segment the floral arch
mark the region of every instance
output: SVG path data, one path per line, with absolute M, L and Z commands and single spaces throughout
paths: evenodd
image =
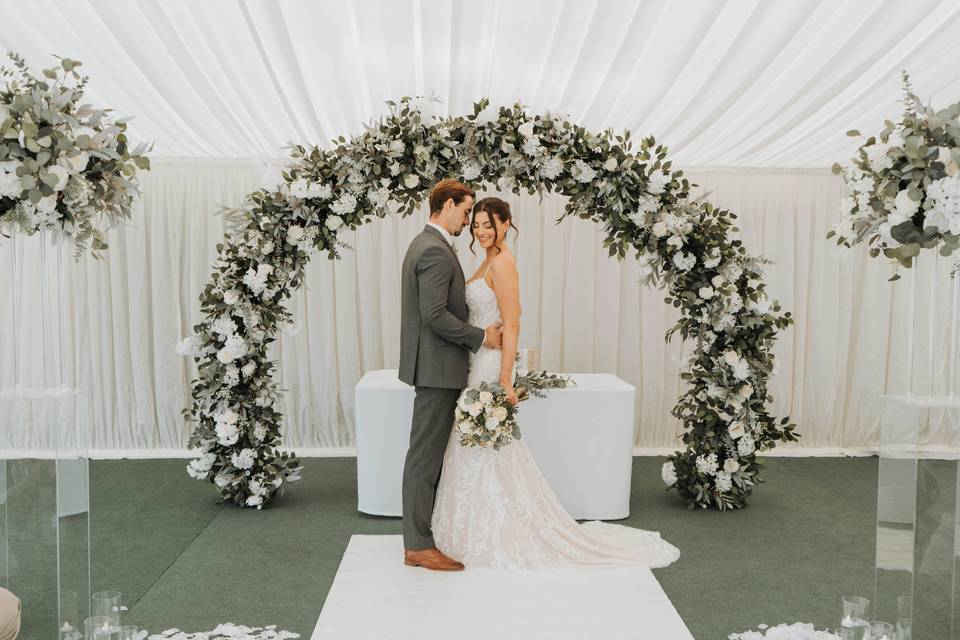
M 563 217 L 572 215 L 604 225 L 609 256 L 622 259 L 635 250 L 645 283 L 658 287 L 682 316 L 665 338 L 677 333 L 694 347 L 681 372 L 687 388 L 671 412 L 684 425 L 683 446 L 663 467 L 663 481 L 693 507 L 742 508 L 759 478 L 758 451 L 798 438 L 788 418 L 778 420 L 769 414 L 767 383 L 773 364 L 772 346 L 778 332 L 792 323 L 792 316 L 767 298 L 761 275 L 762 259 L 750 256 L 739 240 L 730 238 L 736 215 L 690 197 L 691 183 L 666 160 L 667 149 L 646 137 L 634 151 L 629 133 L 591 132 L 556 114 L 531 115 L 520 105 L 496 109 L 484 98 L 467 117 L 430 118 L 422 98 L 389 102 L 389 114 L 352 139 L 340 138 L 331 149 L 295 147 L 279 188 L 249 193 L 242 208 L 230 212 L 234 227 L 219 247 L 211 279 L 200 297 L 203 319 L 180 347 L 199 364 L 186 417 L 197 422 L 189 442 L 200 454 L 187 466 L 191 476 L 214 483 L 223 498 L 242 506 L 262 507 L 301 473 L 295 454 L 279 451 L 281 415 L 268 347 L 292 316 L 283 304 L 300 285 L 309 256 L 320 250 L 333 260 L 346 245 L 338 238 L 341 231 L 390 214 L 411 215 L 437 181 L 452 176 L 479 187 L 489 183 L 516 193 L 556 192 L 568 198 Z

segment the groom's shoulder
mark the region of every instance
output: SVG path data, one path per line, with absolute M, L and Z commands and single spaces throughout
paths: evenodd
M 443 242 L 433 234 L 425 229 L 413 239 L 408 249 L 408 254 L 414 254 L 419 255 L 425 252 L 432 247 L 441 247 L 440 242 Z

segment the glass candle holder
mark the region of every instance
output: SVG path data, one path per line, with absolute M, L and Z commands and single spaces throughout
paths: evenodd
M 869 605 L 869 600 L 861 596 L 842 596 L 841 640 L 863 640 L 864 638 L 867 626 L 867 612 Z
M 119 636 L 118 640 L 137 640 L 138 631 L 138 627 L 135 625 L 124 625 L 120 627 Z
M 869 623 L 867 630 L 867 640 L 894 640 L 894 636 L 893 625 L 887 622 L 873 621 Z
M 84 640 L 113 640 L 113 635 L 116 629 L 112 619 L 106 616 L 94 616 L 84 619 Z
M 121 593 L 118 591 L 104 591 L 93 594 L 92 598 L 93 602 L 93 616 L 105 616 L 110 619 L 115 629 L 120 628 L 120 615 L 121 609 L 120 605 Z

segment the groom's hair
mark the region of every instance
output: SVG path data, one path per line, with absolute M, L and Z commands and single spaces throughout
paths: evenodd
M 447 200 L 452 198 L 455 204 L 459 204 L 468 196 L 475 199 L 475 191 L 458 181 L 453 179 L 444 179 L 433 187 L 429 196 L 430 212 L 431 217 L 442 210 L 444 204 Z

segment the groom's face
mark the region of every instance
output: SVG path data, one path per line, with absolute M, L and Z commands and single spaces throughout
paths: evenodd
M 469 225 L 469 218 L 474 202 L 473 198 L 467 194 L 459 204 L 455 203 L 452 198 L 447 201 L 442 211 L 441 211 L 439 224 L 445 228 L 452 236 L 459 236 L 463 229 Z

